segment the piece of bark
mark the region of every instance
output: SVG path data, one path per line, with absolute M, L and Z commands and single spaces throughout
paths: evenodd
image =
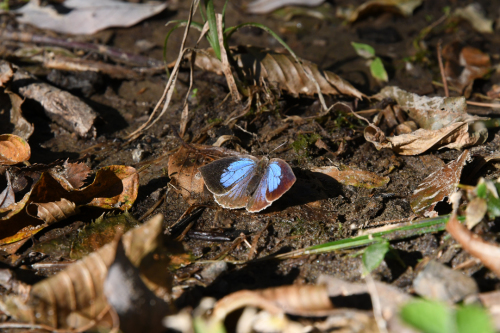
M 59 125 L 71 132 L 75 133 L 82 137 L 95 137 L 96 131 L 93 125 L 95 119 L 97 115 L 93 109 L 77 97 L 67 92 L 45 83 L 38 80 L 32 75 L 26 71 L 12 64 L 12 67 L 15 71 L 11 86 L 26 98 L 32 99 L 40 103 L 43 107 L 47 116 Z M 1 66 L 8 62 L 0 61 L 0 69 L 6 66 Z

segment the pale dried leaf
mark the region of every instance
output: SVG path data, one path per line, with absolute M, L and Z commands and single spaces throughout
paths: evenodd
M 181 138 L 185 136 L 184 135 L 186 131 L 189 119 L 189 106 L 186 102 L 186 104 L 182 112 L 181 117 L 180 124 L 179 135 Z
M 0 63 L 0 67 L 2 67 L 0 71 L 0 87 L 5 87 L 7 83 L 9 83 L 11 80 L 14 74 L 14 72 L 11 65 L 8 63 L 2 63 L 1 65 Z
M 338 168 L 334 166 L 327 166 L 325 167 L 316 167 L 311 169 L 312 172 L 319 172 L 327 175 L 333 178 L 343 185 L 349 185 L 357 187 L 369 188 L 369 189 L 383 186 L 390 181 L 390 177 L 381 177 L 376 174 L 375 173 L 363 170 L 358 170 L 345 166 Z
M 355 97 L 361 99 L 365 96 L 350 84 L 332 72 L 320 70 L 317 65 L 311 62 L 301 59 L 302 66 L 295 61 L 291 55 L 279 54 L 253 47 L 240 47 L 236 50 L 232 50 L 233 55 L 246 80 L 256 85 L 260 85 L 262 80 L 266 80 L 269 84 L 285 91 L 294 96 L 302 94 L 311 96 L 316 94 L 317 90 L 314 82 L 310 80 L 302 68 L 315 78 L 319 85 L 322 94 L 331 95 L 343 95 Z M 221 62 L 213 55 L 213 51 L 209 50 L 205 50 L 196 54 L 195 65 L 201 69 L 221 74 L 222 70 Z
M 457 159 L 449 163 L 439 170 L 434 172 L 424 179 L 424 180 L 413 193 L 410 200 L 410 204 L 413 211 L 417 214 L 432 217 L 438 214 L 433 210 L 437 203 L 454 193 L 459 183 L 462 170 L 469 158 L 470 153 L 466 149 Z
M 8 171 L 5 174 L 7 182 L 7 186 L 6 187 L 0 194 L 0 209 L 5 209 L 15 203 L 15 197 L 10 178 L 10 175 Z
M 68 9 L 67 13 L 61 14 L 53 7 L 49 5 L 41 7 L 38 0 L 31 0 L 28 4 L 14 11 L 14 12 L 23 15 L 16 18 L 19 22 L 24 23 L 31 24 L 41 29 L 45 29 L 68 34 L 93 34 L 101 30 L 111 27 L 129 27 L 147 18 L 157 14 L 167 8 L 168 3 L 156 4 L 158 5 L 126 2 L 115 0 L 68 0 L 64 1 L 64 6 Z
M 464 8 L 457 8 L 454 13 L 455 16 L 459 17 L 468 21 L 476 31 L 483 33 L 493 33 L 493 26 L 494 20 L 488 19 L 485 15 L 484 11 L 480 4 L 476 2 L 471 4 Z
M 264 14 L 269 13 L 279 8 L 287 6 L 308 6 L 312 7 L 321 5 L 325 0 L 255 0 L 249 4 L 247 8 L 247 12 L 253 14 Z
M 348 19 L 350 22 L 354 22 L 373 13 L 381 12 L 383 11 L 390 12 L 394 12 L 407 17 L 412 15 L 414 10 L 422 4 L 422 0 L 370 0 L 372 1 L 367 1 L 358 7 L 357 7 L 355 11 L 351 13 Z
M 401 109 L 408 113 L 409 116 L 416 121 L 421 128 L 429 130 L 437 130 L 457 122 L 470 122 L 486 118 L 471 116 L 467 114 L 467 106 L 465 97 L 434 97 L 420 96 L 416 94 L 405 91 L 395 86 L 389 86 L 382 89 L 374 98 L 380 99 L 387 98 L 391 98 L 397 102 Z
M 464 122 L 458 122 L 447 126 L 438 130 L 430 130 L 420 129 L 414 132 L 393 137 L 385 137 L 378 127 L 371 125 L 366 128 L 364 134 L 366 140 L 373 143 L 377 149 L 388 148 L 401 155 L 418 155 L 430 149 L 440 149 L 444 148 L 459 149 L 483 143 L 487 137 L 487 133 L 479 133 L 470 135 L 468 131 L 469 125 Z
M 485 215 L 487 211 L 487 204 L 486 200 L 482 198 L 476 197 L 469 202 L 465 211 L 466 217 L 466 224 L 468 229 L 471 229 L 481 221 Z
M 4 134 L 0 136 L 0 165 L 12 165 L 23 162 L 28 161 L 31 155 L 30 145 L 22 138 L 16 135 L 10 134 Z

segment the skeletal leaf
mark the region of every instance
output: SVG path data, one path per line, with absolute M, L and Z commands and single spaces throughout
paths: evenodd
M 63 220 L 71 216 L 75 215 L 80 212 L 76 207 L 75 203 L 71 202 L 63 197 L 60 201 L 51 202 L 47 203 L 33 203 L 29 204 L 37 207 L 37 212 L 36 216 L 45 222 L 46 226 Z M 28 205 L 28 212 L 30 208 Z
M 62 272 L 33 285 L 30 295 L 26 298 L 15 295 L 6 296 L 0 300 L 0 309 L 19 321 L 47 325 L 54 328 L 77 328 L 87 324 L 89 320 L 95 319 L 105 311 L 107 307 L 106 299 L 103 293 L 103 285 L 109 268 L 115 257 L 116 244 L 111 243 L 104 246 L 98 251 L 91 254 L 87 257 L 71 265 Z M 134 266 L 138 266 L 143 258 L 160 246 L 163 226 L 163 218 L 160 214 L 141 227 L 134 229 L 126 233 L 122 238 L 126 254 Z M 87 322 L 71 322 L 78 314 L 80 319 L 86 318 Z
M 10 134 L 4 134 L 0 136 L 0 165 L 12 165 L 24 162 L 29 160 L 31 153 L 30 147 L 28 143 L 22 138 L 16 135 Z
M 371 189 L 383 186 L 389 182 L 390 178 L 388 177 L 381 177 L 374 173 L 367 171 L 354 169 L 347 166 L 343 166 L 340 168 L 333 166 L 328 166 L 324 167 L 315 167 L 310 170 L 314 172 L 319 172 L 327 175 L 333 178 L 342 184 Z
M 240 47 L 232 51 L 234 57 L 247 82 L 251 82 L 256 85 L 260 85 L 264 79 L 270 84 L 289 93 L 294 96 L 303 95 L 314 95 L 317 91 L 316 87 L 292 57 L 288 55 L 275 53 L 254 47 Z M 343 95 L 355 97 L 360 99 L 365 96 L 349 83 L 332 72 L 320 70 L 317 65 L 306 60 L 301 60 L 305 70 L 316 79 L 323 94 L 332 95 Z M 220 61 L 213 55 L 213 51 L 209 50 L 205 50 L 202 52 L 198 52 L 195 57 L 195 65 L 201 69 L 214 72 L 222 75 L 222 66 Z
M 410 204 L 413 211 L 417 214 L 432 217 L 438 214 L 433 210 L 437 203 L 454 193 L 459 183 L 462 170 L 470 156 L 469 150 L 465 150 L 458 158 L 437 171 L 434 172 L 424 179 L 424 180 L 413 193 L 410 200 Z
M 468 147 L 485 142 L 487 138 L 487 130 L 477 132 L 470 134 L 468 124 L 464 122 L 456 122 L 438 130 L 433 130 L 419 129 L 413 132 L 392 137 L 386 137 L 377 126 L 371 125 L 365 128 L 364 135 L 366 140 L 373 143 L 377 149 L 388 148 L 401 155 L 417 155 L 431 149 L 440 149 L 444 148 L 457 149 Z
M 393 98 L 397 103 L 421 128 L 429 130 L 437 130 L 457 122 L 471 122 L 476 120 L 485 119 L 485 118 L 473 116 L 467 114 L 467 105 L 464 97 L 433 97 L 421 96 L 406 91 L 394 86 L 389 86 L 382 89 L 374 98 L 380 99 L 387 98 Z

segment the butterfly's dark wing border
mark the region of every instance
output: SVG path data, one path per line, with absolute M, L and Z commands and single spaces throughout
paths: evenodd
M 272 202 L 280 198 L 284 193 L 288 191 L 295 182 L 296 178 L 290 166 L 283 160 L 275 158 L 270 161 L 262 178 L 256 190 L 253 195 L 249 200 L 247 206 L 247 210 L 250 212 L 258 212 L 266 208 L 272 204 Z
M 245 155 L 241 157 L 228 157 L 217 160 L 199 168 L 199 170 L 209 191 L 216 195 L 221 195 L 227 193 L 237 184 L 243 181 L 248 175 L 252 175 L 257 165 L 258 160 L 254 156 Z

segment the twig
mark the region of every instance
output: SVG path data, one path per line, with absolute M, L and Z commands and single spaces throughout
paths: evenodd
M 141 221 L 148 217 L 166 198 L 168 193 L 170 190 L 170 188 L 168 188 L 165 194 L 153 204 L 151 208 L 146 211 L 142 216 L 138 218 L 138 221 Z
M 251 260 L 253 258 L 254 254 L 257 254 L 257 247 L 258 241 L 260 238 L 262 234 L 268 227 L 270 223 L 269 219 L 268 221 L 262 230 L 257 233 L 254 238 L 252 242 L 252 246 L 251 247 L 248 255 L 247 260 Z
M 221 58 L 222 68 L 230 91 L 233 99 L 233 102 L 237 103 L 241 103 L 241 97 L 238 90 L 234 77 L 232 73 L 224 43 L 223 26 L 223 19 L 222 14 L 216 14 L 217 26 L 217 30 L 220 48 L 221 50 Z
M 70 49 L 77 49 L 94 52 L 108 56 L 119 62 L 131 65 L 139 66 L 156 67 L 164 66 L 163 62 L 155 59 L 125 52 L 121 50 L 104 45 L 66 40 L 23 32 L 16 32 L 8 31 L 4 29 L 0 29 L 0 39 L 26 43 L 35 43 L 40 44 L 55 45 Z
M 440 40 L 437 45 L 437 53 L 440 71 L 444 87 L 445 95 L 447 97 L 449 97 L 449 93 L 447 80 L 445 75 L 443 62 L 442 60 L 442 56 L 441 47 L 442 41 Z
M 500 103 L 486 103 L 470 101 L 465 102 L 469 105 L 477 106 L 482 107 L 496 108 L 500 108 Z

